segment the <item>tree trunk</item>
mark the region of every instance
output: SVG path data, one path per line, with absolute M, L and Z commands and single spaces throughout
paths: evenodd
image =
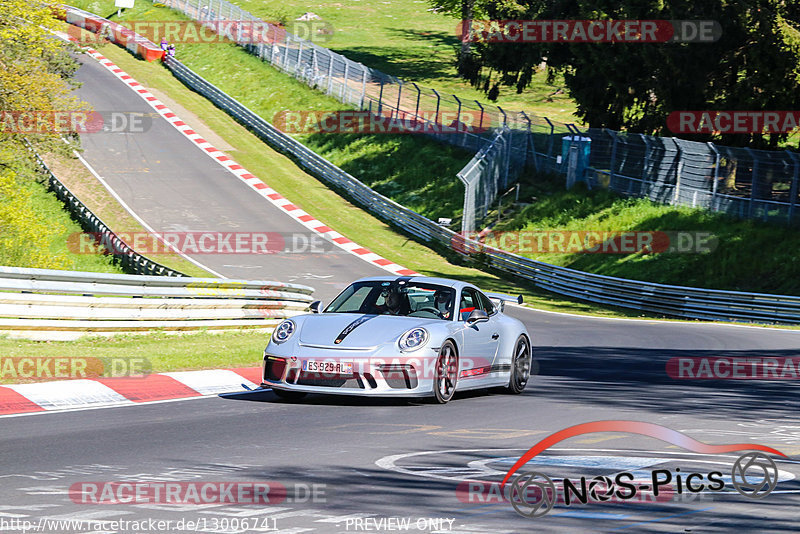
M 471 27 L 475 0 L 462 0 L 461 9 L 462 38 L 461 47 L 458 58 L 458 74 L 462 76 L 469 76 L 471 69 L 470 55 L 471 53 Z

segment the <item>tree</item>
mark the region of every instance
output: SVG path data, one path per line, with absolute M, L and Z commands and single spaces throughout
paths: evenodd
M 75 85 L 71 79 L 78 65 L 68 52 L 75 49 L 55 37 L 49 32 L 56 27 L 57 21 L 51 6 L 25 0 L 0 0 L 0 118 L 0 197 L 0 257 L 5 264 L 58 268 L 65 267 L 63 258 L 52 258 L 45 228 L 51 223 L 40 220 L 30 182 L 37 177 L 34 161 L 28 145 L 40 152 L 68 152 L 76 143 L 66 144 L 62 141 L 62 132 L 45 127 L 43 131 L 18 131 L 19 122 L 7 120 L 22 112 L 38 112 L 47 117 L 53 111 L 81 111 L 89 108 L 70 94 Z
M 459 36 L 461 40 L 460 47 L 457 52 L 457 72 L 461 77 L 474 81 L 479 70 L 480 66 L 472 52 L 472 43 L 469 37 L 469 28 L 472 21 L 477 17 L 483 17 L 486 13 L 485 8 L 488 3 L 488 0 L 429 0 L 435 11 L 441 11 L 459 17 Z
M 666 128 L 666 117 L 671 111 L 692 110 L 796 110 L 800 101 L 800 4 L 781 0 L 710 0 L 702 3 L 689 0 L 489 0 L 484 8 L 491 19 L 552 20 L 640 19 L 645 20 L 716 20 L 722 25 L 722 37 L 714 43 L 587 43 L 562 44 L 542 43 L 480 43 L 472 49 L 479 68 L 490 72 L 482 77 L 485 91 L 498 84 L 513 86 L 520 92 L 529 86 L 538 66 L 545 61 L 550 74 L 563 73 L 566 88 L 578 105 L 577 115 L 590 126 L 629 130 L 643 133 L 672 135 Z M 786 134 L 725 136 L 720 139 L 727 144 L 773 147 L 786 138 Z M 710 136 L 698 136 L 697 140 L 709 140 Z

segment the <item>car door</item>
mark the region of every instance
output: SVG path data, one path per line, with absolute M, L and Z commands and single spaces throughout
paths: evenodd
M 499 331 L 496 323 L 498 315 L 492 306 L 488 310 L 479 292 L 472 288 L 464 288 L 461 292 L 459 304 L 459 313 L 458 320 L 464 323 L 463 336 L 463 345 L 461 349 L 461 370 L 480 375 L 488 373 L 495 360 L 499 343 Z M 469 325 L 466 324 L 466 319 L 474 309 L 482 310 L 488 314 L 490 320 Z

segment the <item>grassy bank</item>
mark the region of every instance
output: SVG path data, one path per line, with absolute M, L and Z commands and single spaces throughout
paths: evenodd
M 80 225 L 72 219 L 61 201 L 52 193 L 48 191 L 47 186 L 32 167 L 18 166 L 12 170 L 6 167 L 0 174 L 0 265 L 22 267 L 116 273 L 122 272 L 112 261 L 112 257 L 95 254 L 80 254 L 74 245 L 81 230 Z
M 570 253 L 560 253 L 557 246 L 548 247 L 551 251 L 537 253 L 520 250 L 523 255 L 549 263 L 605 275 L 669 284 L 732 290 L 800 295 L 800 261 L 796 252 L 800 246 L 800 233 L 793 229 L 751 220 L 741 220 L 700 209 L 680 208 L 655 203 L 648 200 L 623 198 L 606 190 L 587 191 L 581 186 L 565 192 L 562 179 L 542 177 L 525 189 L 533 203 L 494 227 L 499 232 L 538 232 L 555 230 L 609 232 L 706 232 L 714 235 L 714 240 L 708 242 L 708 252 L 615 254 L 611 253 L 574 253 L 577 247 L 569 249 Z
M 677 209 L 643 200 L 624 200 L 606 191 L 563 191 L 563 182 L 528 176 L 519 199 L 532 205 L 498 228 L 502 230 L 542 229 L 626 231 L 711 231 L 719 237 L 717 250 L 709 254 L 662 254 L 640 255 L 578 254 L 528 254 L 539 260 L 603 274 L 682 285 L 770 292 L 792 292 L 797 290 L 790 275 L 795 263 L 774 241 L 775 227 L 759 223 L 737 221 L 698 210 Z M 388 196 L 430 217 L 452 216 L 456 205 L 461 203 L 461 188 L 452 176 L 463 162 L 449 158 L 448 148 L 426 139 L 406 136 L 374 136 L 317 135 L 303 139 L 320 153 Z M 306 106 L 310 109 L 324 109 L 335 104 L 327 97 L 278 72 L 238 47 L 219 44 L 180 48 L 179 58 L 268 119 L 281 110 Z M 288 197 L 312 213 L 319 209 L 320 202 L 310 203 L 308 176 L 298 180 L 290 167 L 283 167 L 291 176 L 275 178 L 275 167 L 263 167 L 263 144 L 257 141 L 252 149 L 226 138 L 229 145 L 242 149 L 235 156 Z M 328 212 L 319 216 L 356 241 L 365 244 L 376 241 L 358 215 L 351 221 L 339 223 L 347 209 L 339 208 L 340 200 L 337 196 L 322 202 Z M 153 85 L 183 103 L 185 90 L 161 66 L 145 66 L 128 56 L 125 60 L 128 69 L 137 69 L 146 84 Z M 421 272 L 444 275 L 441 264 L 422 261 L 413 266 L 415 255 L 406 243 L 399 247 L 391 247 L 389 238 L 369 247 L 386 256 Z M 178 17 L 178 13 L 151 8 L 127 17 L 152 18 Z M 194 95 L 195 114 L 207 121 L 214 106 L 201 104 L 199 95 Z M 221 121 L 208 126 L 213 130 L 227 129 L 238 138 L 242 132 Z M 741 234 L 761 248 L 738 247 Z M 126 56 L 117 47 L 107 46 L 103 50 L 118 57 Z M 774 252 L 766 262 L 759 255 L 763 249 Z M 790 242 L 794 237 L 787 233 L 786 237 Z
M 329 224 L 342 234 L 381 255 L 426 275 L 450 277 L 469 281 L 487 290 L 523 294 L 527 302 L 538 308 L 613 317 L 634 317 L 642 315 L 631 311 L 610 309 L 559 297 L 524 284 L 452 262 L 448 258 L 424 245 L 413 240 L 348 201 L 302 170 L 290 159 L 272 150 L 259 139 L 200 95 L 189 90 L 178 81 L 163 66 L 138 60 L 119 47 L 106 45 L 100 51 L 147 87 L 155 90 L 160 95 L 170 95 L 167 104 L 175 103 L 192 116 L 186 119 L 198 131 L 214 131 L 219 138 L 219 142 L 228 145 L 226 151 L 235 159 L 301 208 L 315 217 Z M 114 202 L 109 195 L 104 202 Z

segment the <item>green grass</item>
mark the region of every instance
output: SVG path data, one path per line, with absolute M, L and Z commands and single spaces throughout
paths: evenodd
M 455 51 L 460 45 L 456 32 L 459 19 L 429 12 L 429 2 L 422 0 L 393 0 L 389 2 L 354 0 L 309 3 L 301 0 L 234 0 L 234 4 L 266 20 L 276 21 L 282 13 L 289 19 L 287 30 L 292 31 L 294 19 L 311 10 L 334 28 L 333 35 L 313 36 L 312 40 L 351 59 L 383 72 L 447 94 L 454 94 L 465 100 L 477 100 L 484 104 L 492 104 L 484 94 L 456 76 Z M 575 103 L 563 94 L 549 96 L 562 86 L 557 81 L 555 85 L 547 84 L 544 73 L 539 71 L 530 87 L 518 95 L 513 87 L 503 87 L 496 103 L 506 110 L 520 110 L 566 122 L 574 122 Z M 300 26 L 297 33 L 306 27 Z
M 78 254 L 70 243 L 77 243 L 77 237 L 82 231 L 79 223 L 73 220 L 62 202 L 52 193 L 48 191 L 47 186 L 33 179 L 19 181 L 19 186 L 29 194 L 26 210 L 35 221 L 27 221 L 26 224 L 35 223 L 40 234 L 36 236 L 36 243 L 31 243 L 27 246 L 43 246 L 47 248 L 47 259 L 41 264 L 32 264 L 25 260 L 31 256 L 15 254 L 13 250 L 0 250 L 0 265 L 20 267 L 47 268 L 54 268 L 66 270 L 98 272 L 103 273 L 122 273 L 121 269 L 110 256 L 95 254 Z M 0 228 L 4 227 L 4 221 L 0 221 Z
M 523 253 L 523 255 L 549 263 L 605 275 L 669 284 L 744 291 L 800 295 L 800 262 L 796 251 L 800 248 L 800 234 L 797 229 L 750 220 L 741 220 L 700 209 L 676 207 L 655 203 L 648 200 L 623 198 L 606 190 L 587 191 L 581 186 L 565 192 L 562 178 L 550 179 L 542 177 L 525 191 L 535 198 L 534 202 L 497 226 L 496 231 L 526 231 L 557 230 L 623 232 L 632 231 L 655 232 L 711 232 L 717 239 L 716 247 L 708 253 L 659 253 L 653 254 Z
M 91 358 L 114 359 L 145 358 L 145 363 L 142 367 L 151 372 L 166 372 L 193 369 L 251 367 L 260 365 L 262 352 L 268 341 L 268 333 L 261 332 L 241 331 L 242 332 L 200 333 L 174 335 L 162 333 L 151 333 L 143 335 L 122 335 L 110 337 L 89 337 L 74 341 L 36 341 L 18 340 L 0 337 L 0 353 L 5 358 L 29 357 L 34 358 Z M 8 376 L 0 374 L 0 382 L 20 382 Z

